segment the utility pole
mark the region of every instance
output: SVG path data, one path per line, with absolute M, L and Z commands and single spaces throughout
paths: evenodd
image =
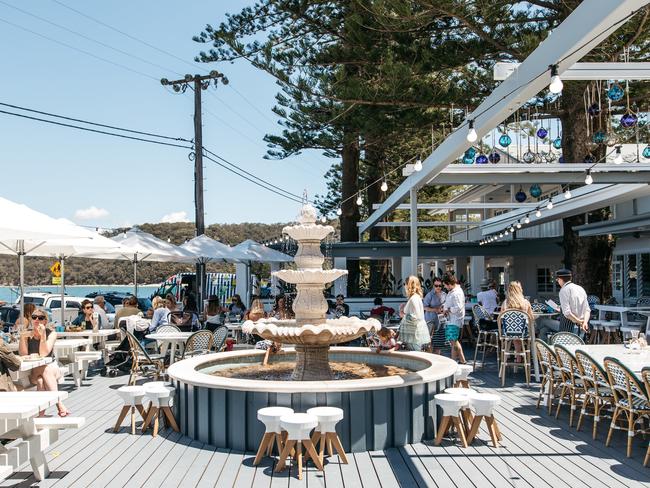
M 165 78 L 161 79 L 161 85 L 170 86 L 176 92 L 184 93 L 191 84 L 194 92 L 194 186 L 195 215 L 196 237 L 205 233 L 203 177 L 203 159 L 201 97 L 201 92 L 209 87 L 212 79 L 216 88 L 220 79 L 223 84 L 228 84 L 228 79 L 220 72 L 214 70 L 206 75 L 194 75 L 186 74 L 183 79 L 171 81 Z M 196 267 L 197 289 L 197 304 L 198 312 L 202 312 L 203 304 L 203 298 L 205 291 L 205 263 L 197 263 Z

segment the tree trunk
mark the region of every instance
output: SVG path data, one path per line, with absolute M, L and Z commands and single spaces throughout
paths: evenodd
M 586 214 L 579 214 L 563 219 L 563 230 L 564 266 L 572 270 L 575 282 L 584 287 L 587 293 L 597 295 L 602 299 L 605 295 L 609 295 L 611 288 L 611 275 L 610 271 L 612 254 L 610 238 L 606 236 L 579 237 L 573 228 L 586 223 Z M 583 82 L 566 82 L 564 88 L 561 99 L 562 109 L 560 113 L 560 118 L 562 125 L 562 155 L 566 163 L 581 163 L 589 153 L 588 141 L 591 136 L 587 133 L 583 97 L 587 84 Z M 589 214 L 589 222 L 606 219 L 608 212 L 607 208 Z M 599 148 L 599 154 L 592 152 L 592 155 L 598 159 L 604 152 Z
M 366 137 L 366 141 L 370 143 L 365 148 L 365 163 L 366 167 L 365 176 L 365 182 L 364 186 L 368 186 L 367 191 L 367 199 L 368 213 L 372 212 L 373 204 L 383 202 L 383 193 L 381 190 L 381 182 L 376 182 L 384 175 L 384 160 L 385 156 L 383 146 L 379 143 L 380 137 Z M 388 261 L 384 260 L 370 260 L 369 265 L 369 293 L 379 295 L 384 294 L 385 288 L 385 283 L 387 279 L 389 270 Z M 387 241 L 387 228 L 375 226 L 369 230 L 369 241 Z
M 342 198 L 340 222 L 341 242 L 357 242 L 359 237 L 357 224 L 360 219 L 360 215 L 355 196 L 358 192 L 359 151 L 358 134 L 346 127 L 344 130 L 342 156 Z M 358 260 L 348 259 L 346 267 L 348 271 L 347 284 L 347 296 L 359 295 L 359 281 L 360 273 Z

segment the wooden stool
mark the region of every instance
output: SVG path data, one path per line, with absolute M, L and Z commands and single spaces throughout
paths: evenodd
M 468 446 L 463 422 L 461 416 L 461 409 L 465 408 L 469 403 L 469 396 L 465 394 L 459 394 L 443 393 L 435 395 L 436 404 L 441 407 L 443 413 L 440 425 L 434 442 L 436 446 L 441 443 L 443 438 L 453 424 L 458 432 L 463 448 Z
M 149 425 L 153 420 L 153 437 L 157 436 L 159 427 L 159 420 L 161 415 L 165 421 L 167 426 L 171 426 L 177 433 L 179 430 L 178 426 L 171 410 L 175 389 L 174 387 L 166 386 L 159 386 L 157 383 L 153 387 L 146 383 L 144 386 L 145 396 L 150 400 L 150 404 L 145 421 L 142 427 L 143 434 L 147 430 Z
M 286 430 L 287 436 L 283 449 L 275 469 L 276 473 L 285 469 L 286 460 L 294 449 L 294 458 L 297 463 L 298 479 L 302 479 L 303 445 L 317 469 L 323 471 L 323 466 L 309 436 L 311 430 L 318 425 L 318 419 L 313 415 L 305 413 L 292 413 L 281 417 L 280 422 L 282 429 Z
M 469 388 L 469 382 L 468 380 L 469 374 L 473 372 L 473 368 L 471 365 L 463 364 L 459 364 L 456 372 L 454 375 L 454 387 L 460 387 Z
M 145 394 L 144 388 L 141 386 L 122 386 L 117 390 L 117 394 L 125 401 L 114 428 L 114 432 L 118 431 L 127 413 L 131 412 L 131 433 L 136 434 L 135 419 L 135 411 L 137 410 L 144 422 L 146 414 L 142 405 L 142 399 Z
M 348 464 L 347 458 L 335 428 L 337 423 L 344 418 L 344 413 L 342 409 L 334 407 L 315 407 L 307 410 L 308 414 L 316 416 L 318 420 L 318 424 L 312 437 L 312 442 L 315 446 L 319 446 L 318 452 L 321 463 L 323 462 L 325 448 L 327 444 L 328 455 L 333 456 L 335 449 L 343 463 Z
M 473 414 L 470 408 L 469 401 L 467 406 L 463 407 L 460 411 L 466 433 L 470 431 L 473 420 Z M 469 388 L 457 387 L 452 387 L 444 389 L 444 393 L 466 396 L 469 400 L 470 395 L 479 394 L 474 390 Z
M 499 447 L 499 442 L 502 438 L 499 428 L 493 413 L 495 407 L 500 404 L 501 399 L 498 395 L 486 393 L 476 393 L 469 396 L 469 401 L 470 407 L 474 412 L 474 417 L 471 428 L 467 437 L 468 444 L 472 442 L 478 431 L 482 419 L 484 419 L 491 437 L 494 447 Z
M 265 433 L 260 443 L 253 465 L 258 465 L 264 455 L 268 456 L 272 455 L 274 443 L 277 446 L 278 454 L 281 455 L 284 443 L 280 423 L 280 419 L 282 416 L 294 413 L 293 409 L 284 407 L 267 407 L 257 410 L 257 417 L 265 426 Z

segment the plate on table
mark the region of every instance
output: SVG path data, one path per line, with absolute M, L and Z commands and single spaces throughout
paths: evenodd
M 39 355 L 32 354 L 27 356 L 22 356 L 22 361 L 29 361 L 27 362 L 34 361 L 39 361 L 45 358 Z

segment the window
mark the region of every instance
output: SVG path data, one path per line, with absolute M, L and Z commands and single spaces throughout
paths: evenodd
M 623 255 L 619 255 L 614 257 L 613 265 L 612 284 L 613 289 L 614 293 L 622 294 L 623 290 Z
M 646 253 L 639 255 L 640 267 L 640 278 L 641 282 L 640 291 L 640 296 L 650 296 L 650 254 Z
M 554 293 L 554 284 L 553 273 L 550 268 L 537 268 L 537 278 L 536 276 L 537 284 L 537 293 Z
M 637 263 L 637 254 L 630 254 L 625 257 L 627 257 L 627 285 L 626 289 L 628 297 L 637 297 L 638 272 Z

